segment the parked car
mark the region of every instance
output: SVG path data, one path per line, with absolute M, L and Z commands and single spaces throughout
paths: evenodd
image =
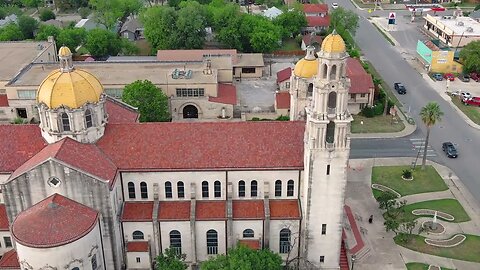
M 442 145 L 442 149 L 446 154 L 449 158 L 456 158 L 458 156 L 458 152 L 454 145 L 450 142 L 444 142 Z
M 400 94 L 406 94 L 406 92 L 407 92 L 405 87 L 402 83 L 396 82 L 395 81 L 394 86 L 395 90 Z
M 472 98 L 472 97 L 471 93 L 467 92 L 465 92 L 461 91 L 460 95 L 461 95 L 463 101 L 463 99 L 467 99 Z
M 443 79 L 443 75 L 439 73 L 436 73 L 432 75 L 433 78 L 438 81 L 442 81 Z
M 461 101 L 466 105 L 477 106 L 479 106 L 480 108 L 480 97 L 469 97 L 471 98 L 466 98 Z
M 478 82 L 480 81 L 480 74 L 475 72 L 471 72 L 473 73 L 470 73 L 470 78 L 475 81 Z
M 462 82 L 469 82 L 470 80 L 470 76 L 467 74 L 459 74 L 458 77 Z
M 451 73 L 445 73 L 444 76 L 444 78 L 450 81 L 454 81 L 455 80 L 455 76 Z
M 335 3 L 331 3 L 333 4 L 331 5 L 333 9 L 339 8 L 338 7 L 338 3 L 334 2 Z

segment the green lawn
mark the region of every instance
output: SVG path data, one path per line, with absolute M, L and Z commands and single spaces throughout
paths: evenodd
M 444 181 L 437 172 L 434 167 L 430 165 L 426 166 L 425 170 L 422 170 L 420 164 L 413 173 L 414 180 L 410 181 L 406 181 L 401 178 L 403 170 L 410 169 L 410 166 L 377 166 L 372 168 L 372 183 L 381 184 L 389 187 L 400 193 L 403 196 L 422 193 L 441 191 L 447 190 L 448 188 Z
M 440 211 L 447 213 L 451 215 L 455 218 L 453 222 L 457 223 L 461 222 L 465 222 L 470 220 L 470 218 L 463 208 L 461 204 L 457 200 L 453 199 L 442 199 L 438 200 L 434 200 L 415 203 L 404 206 L 405 215 L 410 216 L 413 220 L 419 217 L 412 214 L 412 210 L 417 209 L 430 209 Z
M 285 51 L 296 51 L 301 50 L 301 48 L 297 41 L 294 39 L 287 39 L 283 41 L 280 50 Z
M 397 123 L 393 123 L 391 115 L 384 116 L 384 115 L 377 116 L 370 118 L 365 117 L 361 115 L 353 115 L 354 120 L 351 124 L 351 133 L 384 133 L 397 132 L 403 130 L 405 126 L 402 120 L 397 116 Z M 363 124 L 360 122 L 363 121 Z
M 407 243 L 403 243 L 399 241 L 399 236 L 394 236 L 395 243 L 406 248 L 423 253 L 429 254 L 437 256 L 461 260 L 475 262 L 480 262 L 480 236 L 474 235 L 465 234 L 466 238 L 467 237 L 463 243 L 455 247 L 447 248 L 436 247 L 428 245 L 424 241 L 425 237 L 415 235 L 413 239 Z
M 480 107 L 472 106 L 467 106 L 462 103 L 460 99 L 454 96 L 451 97 L 453 103 L 468 117 L 475 123 L 478 124 L 480 124 Z
M 415 263 L 408 263 L 406 264 L 407 270 L 428 270 L 429 265 L 428 264 L 413 262 Z M 440 269 L 445 270 L 452 270 L 454 269 L 447 268 L 443 268 L 443 267 Z

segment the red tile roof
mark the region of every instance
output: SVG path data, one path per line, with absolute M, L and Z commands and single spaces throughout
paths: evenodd
M 270 216 L 272 220 L 285 219 L 301 219 L 300 208 L 298 200 L 270 200 L 269 202 L 270 212 Z
M 312 37 L 310 34 L 307 34 L 303 35 L 302 39 L 305 44 L 305 45 L 309 46 L 311 42 L 314 43 L 316 42 L 317 43 L 320 45 L 322 44 L 323 40 L 324 39 L 320 36 L 316 35 L 313 36 L 313 41 L 312 39 L 311 41 Z
M 328 16 L 323 17 L 317 16 L 308 16 L 306 17 L 307 21 L 307 25 L 310 27 L 318 27 L 316 26 L 324 27 L 328 27 L 330 24 L 330 17 Z
M 290 107 L 290 96 L 289 92 L 278 92 L 275 97 L 276 99 L 276 108 L 279 109 L 289 109 Z
M 305 4 L 304 3 L 303 8 L 304 13 L 327 13 L 328 11 L 328 5 L 326 4 Z
M 217 97 L 209 97 L 209 101 L 212 102 L 225 104 L 229 104 L 236 105 L 237 103 L 236 87 L 234 85 L 228 84 L 218 84 L 218 88 Z
M 20 266 L 17 253 L 16 250 L 12 249 L 3 254 L 3 256 L 0 260 L 0 269 L 20 269 Z
M 189 221 L 190 219 L 191 202 L 189 201 L 166 202 L 162 201 L 159 205 L 158 216 L 158 220 L 169 221 Z
M 153 211 L 154 205 L 152 201 L 146 202 L 133 202 L 127 201 L 129 202 L 125 202 L 121 219 L 123 221 L 134 221 L 138 222 L 145 221 L 152 221 Z
M 55 143 L 48 145 L 37 154 L 19 167 L 10 177 L 10 180 L 30 170 L 36 166 L 50 159 L 53 159 L 61 161 L 71 166 L 104 180 L 113 182 L 116 174 L 117 168 L 105 154 L 94 144 L 87 144 L 81 143 L 69 138 L 65 138 Z
M 96 144 L 112 159 L 119 169 L 130 170 L 150 169 L 173 170 L 229 169 L 262 168 L 292 168 L 299 169 L 303 168 L 303 139 L 305 123 L 300 121 L 267 121 L 263 122 L 243 122 L 213 123 L 209 122 L 191 123 L 149 123 L 127 124 L 108 124 L 104 136 Z M 158 153 L 168 153 L 168 155 L 162 155 Z
M 87 234 L 94 228 L 97 223 L 98 217 L 98 212 L 84 205 L 58 194 L 54 194 L 19 214 L 12 224 L 12 235 L 16 241 L 28 247 L 45 248 L 55 247 L 71 243 Z
M 120 101 L 118 101 L 112 98 L 107 98 L 106 104 L 106 108 L 108 115 L 108 123 L 132 123 L 137 122 L 139 117 L 139 113 L 132 107 Z
M 290 67 L 286 68 L 277 72 L 277 83 L 283 82 L 284 81 L 290 79 L 292 73 L 292 69 L 293 68 Z
M 265 217 L 264 206 L 263 200 L 235 200 L 232 202 L 233 214 L 233 219 L 252 219 L 257 220 L 262 219 L 262 221 Z
M 0 107 L 9 107 L 8 98 L 6 94 L 1 94 L 0 97 Z
M 149 246 L 147 241 L 136 241 L 132 242 L 128 242 L 127 245 L 127 252 L 148 252 L 149 250 Z
M 260 241 L 258 240 L 240 240 L 238 241 L 239 245 L 242 245 L 254 250 L 258 250 L 261 249 Z
M 6 173 L 10 173 L 16 170 L 21 165 L 40 151 L 46 145 L 46 143 L 41 135 L 38 125 L 0 125 L 0 172 Z
M 0 204 L 0 231 L 9 231 L 9 223 L 7 214 L 5 204 Z
M 196 204 L 196 210 L 195 212 L 196 216 L 196 220 L 226 220 L 226 202 L 224 201 L 197 201 Z
M 346 73 L 347 77 L 349 77 L 351 82 L 351 86 L 348 92 L 352 94 L 355 93 L 370 93 L 374 87 L 372 76 L 366 72 L 358 59 L 354 58 L 347 58 L 346 69 Z

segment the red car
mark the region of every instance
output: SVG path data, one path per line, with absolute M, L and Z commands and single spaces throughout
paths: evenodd
M 480 74 L 475 72 L 471 72 L 473 73 L 470 73 L 470 78 L 475 81 L 478 82 L 480 81 Z
M 445 79 L 450 81 L 454 81 L 455 80 L 455 76 L 453 74 L 449 73 L 445 73 L 444 76 Z
M 465 105 L 478 106 L 480 107 L 480 97 L 471 97 L 473 98 L 469 98 L 463 99 L 463 102 Z

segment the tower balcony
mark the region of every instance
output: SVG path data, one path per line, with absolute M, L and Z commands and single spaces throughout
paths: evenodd
M 335 118 L 336 116 L 336 108 L 332 108 L 328 107 L 327 110 L 327 118 L 330 120 Z
M 333 142 L 325 142 L 325 146 L 328 152 L 329 150 L 330 152 L 334 150 L 335 148 L 335 143 Z

